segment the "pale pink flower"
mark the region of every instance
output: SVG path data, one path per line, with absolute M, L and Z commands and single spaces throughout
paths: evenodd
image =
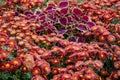
M 33 76 L 31 80 L 45 80 L 42 76 L 38 75 L 34 76 Z

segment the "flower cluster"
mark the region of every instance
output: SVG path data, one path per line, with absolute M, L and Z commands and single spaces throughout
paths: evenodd
M 18 6 L 20 5 L 21 7 L 19 7 L 23 10 L 25 10 L 33 8 L 33 7 L 42 6 L 44 2 L 44 0 L 9 0 L 11 1 L 7 0 L 4 0 L 4 4 L 2 5 L 7 6 L 11 8 L 15 8 L 13 7 Z M 19 5 L 18 5 L 18 4 L 19 4 Z
M 119 80 L 120 78 L 120 26 L 119 22 L 120 18 L 120 9 L 119 0 L 88 0 L 79 3 L 75 0 L 50 0 L 47 2 L 47 6 L 43 6 L 44 0 L 5 0 L 4 5 L 0 6 L 0 12 L 1 10 L 0 17 L 0 80 L 9 80 L 13 79 L 28 80 Z M 42 6 L 42 9 L 39 7 L 34 10 L 30 9 L 37 6 Z M 5 8 L 6 4 L 10 8 Z M 9 77 L 4 77 L 5 74 Z M 18 9 L 18 4 L 20 5 Z M 21 11 L 17 10 L 20 9 Z M 24 76 L 21 75 L 24 74 Z

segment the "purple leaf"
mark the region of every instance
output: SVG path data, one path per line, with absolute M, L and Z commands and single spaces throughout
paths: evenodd
M 88 16 L 84 16 L 83 15 L 82 20 L 86 22 L 90 20 L 89 19 Z
M 63 8 L 68 7 L 69 3 L 70 2 L 65 1 L 61 1 L 63 2 L 60 2 L 58 6 L 59 8 Z
M 78 30 L 85 31 L 87 30 L 86 26 L 82 24 L 80 24 L 77 28 Z
M 50 16 L 49 19 L 53 21 L 56 21 L 56 17 Z
M 26 16 L 30 16 L 35 15 L 31 12 L 25 12 L 25 14 Z
M 62 18 L 61 17 L 60 22 L 62 25 L 66 25 L 67 23 L 67 19 L 66 18 Z
M 36 11 L 35 14 L 36 15 L 40 15 L 42 13 L 40 11 Z
M 64 8 L 60 10 L 60 14 L 61 13 L 64 15 L 68 14 L 68 8 Z
M 48 7 L 47 6 L 46 11 L 52 10 L 54 8 L 52 7 Z
M 48 27 L 51 29 L 55 29 L 55 26 L 49 25 Z
M 85 42 L 85 38 L 83 37 L 79 37 L 78 40 L 78 42 Z
M 81 16 L 82 14 L 81 10 L 77 8 L 74 8 L 72 11 L 72 13 L 76 16 Z
M 43 16 L 40 16 L 39 20 L 45 20 L 46 16 L 45 18 L 45 15 L 41 15 Z
M 91 28 L 96 25 L 92 22 L 87 22 L 88 27 Z
M 79 17 L 73 16 L 73 20 L 78 21 L 79 21 Z
M 75 43 L 76 39 L 73 37 L 69 37 L 69 41 L 74 41 Z
M 47 33 L 49 34 L 54 32 L 50 29 L 47 29 Z
M 83 36 L 79 33 L 74 33 L 76 34 L 72 34 L 77 37 L 79 37 Z
M 68 23 L 71 23 L 72 22 L 72 18 L 71 17 L 67 17 Z
M 48 7 L 53 7 L 54 9 L 55 5 L 54 3 L 50 3 L 49 2 Z
M 64 34 L 68 31 L 64 29 L 61 29 L 57 31 L 59 32 L 57 33 L 62 34 Z
M 29 18 L 34 19 L 37 17 L 34 15 Z
M 49 22 L 45 22 L 44 21 L 43 26 L 49 26 L 51 24 Z
M 56 12 L 56 10 L 50 9 L 52 10 L 48 10 L 47 13 L 48 14 L 52 14 Z
M 41 27 L 36 28 L 36 32 L 41 31 L 43 28 L 43 26 L 39 26 Z

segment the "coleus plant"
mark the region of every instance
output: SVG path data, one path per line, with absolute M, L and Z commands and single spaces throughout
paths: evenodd
M 53 3 L 48 3 L 47 7 L 43 8 L 43 10 L 35 9 L 37 10 L 33 13 L 34 12 L 30 11 L 25 12 L 26 18 L 29 20 L 34 21 L 39 24 L 41 25 L 35 30 L 40 34 L 45 33 L 47 34 L 55 32 L 55 33 L 62 34 L 70 40 L 76 41 L 79 42 L 85 41 L 85 39 L 81 33 L 84 32 L 88 31 L 90 29 L 94 26 L 95 26 L 95 24 L 76 4 L 76 7 L 71 5 L 68 1 L 62 1 L 57 5 Z
M 48 6 L 44 8 L 41 11 L 37 10 L 34 12 L 26 12 L 25 10 L 25 15 L 14 10 L 6 9 L 9 11 L 2 11 L 5 13 L 0 16 L 0 79 L 5 80 L 11 79 L 15 79 L 30 80 L 30 79 L 35 80 L 71 80 L 103 80 L 101 79 L 110 80 L 119 80 L 120 76 L 120 49 L 119 45 L 120 33 L 120 29 L 119 24 L 113 24 L 105 23 L 110 21 L 109 20 L 105 22 L 98 21 L 96 24 L 92 22 L 88 16 L 87 12 L 90 12 L 80 8 L 81 4 L 77 5 L 76 4 L 72 4 L 66 1 L 62 1 L 57 5 L 53 3 L 48 3 Z M 90 38 L 90 43 L 83 43 L 71 42 L 71 40 L 74 41 L 78 41 L 77 38 L 81 39 L 84 34 L 85 38 Z M 102 42 L 98 42 L 95 38 L 91 39 L 90 37 L 93 36 L 100 37 L 99 41 L 103 41 Z M 70 41 L 64 39 L 62 38 L 67 37 L 67 35 Z M 113 43 L 117 41 L 118 40 L 119 44 Z M 3 77 L 6 75 L 11 75 L 8 77 Z M 110 28 L 107 26 L 105 26 L 109 24 Z M 88 11 L 89 9 L 84 8 Z M 93 8 L 90 10 L 94 10 Z M 111 11 L 107 11 L 105 12 L 109 12 Z M 17 75 L 19 72 L 19 76 Z M 72 38 L 75 37 L 75 39 Z M 108 10 L 110 9 L 105 9 Z M 54 33 L 51 32 L 56 32 Z M 43 34 L 48 34 L 46 35 Z M 105 41 L 107 40 L 108 42 Z

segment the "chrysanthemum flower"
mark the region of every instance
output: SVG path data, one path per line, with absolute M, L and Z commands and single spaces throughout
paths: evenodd
M 34 67 L 32 70 L 32 74 L 33 76 L 40 75 L 40 73 L 41 73 L 39 68 L 38 67 Z
M 20 67 L 21 63 L 21 62 L 19 58 L 14 58 L 13 60 L 12 58 L 11 64 L 13 64 L 16 68 Z
M 35 67 L 35 62 L 32 60 L 27 60 L 23 61 L 24 66 L 28 68 L 29 69 L 33 69 L 31 68 Z

